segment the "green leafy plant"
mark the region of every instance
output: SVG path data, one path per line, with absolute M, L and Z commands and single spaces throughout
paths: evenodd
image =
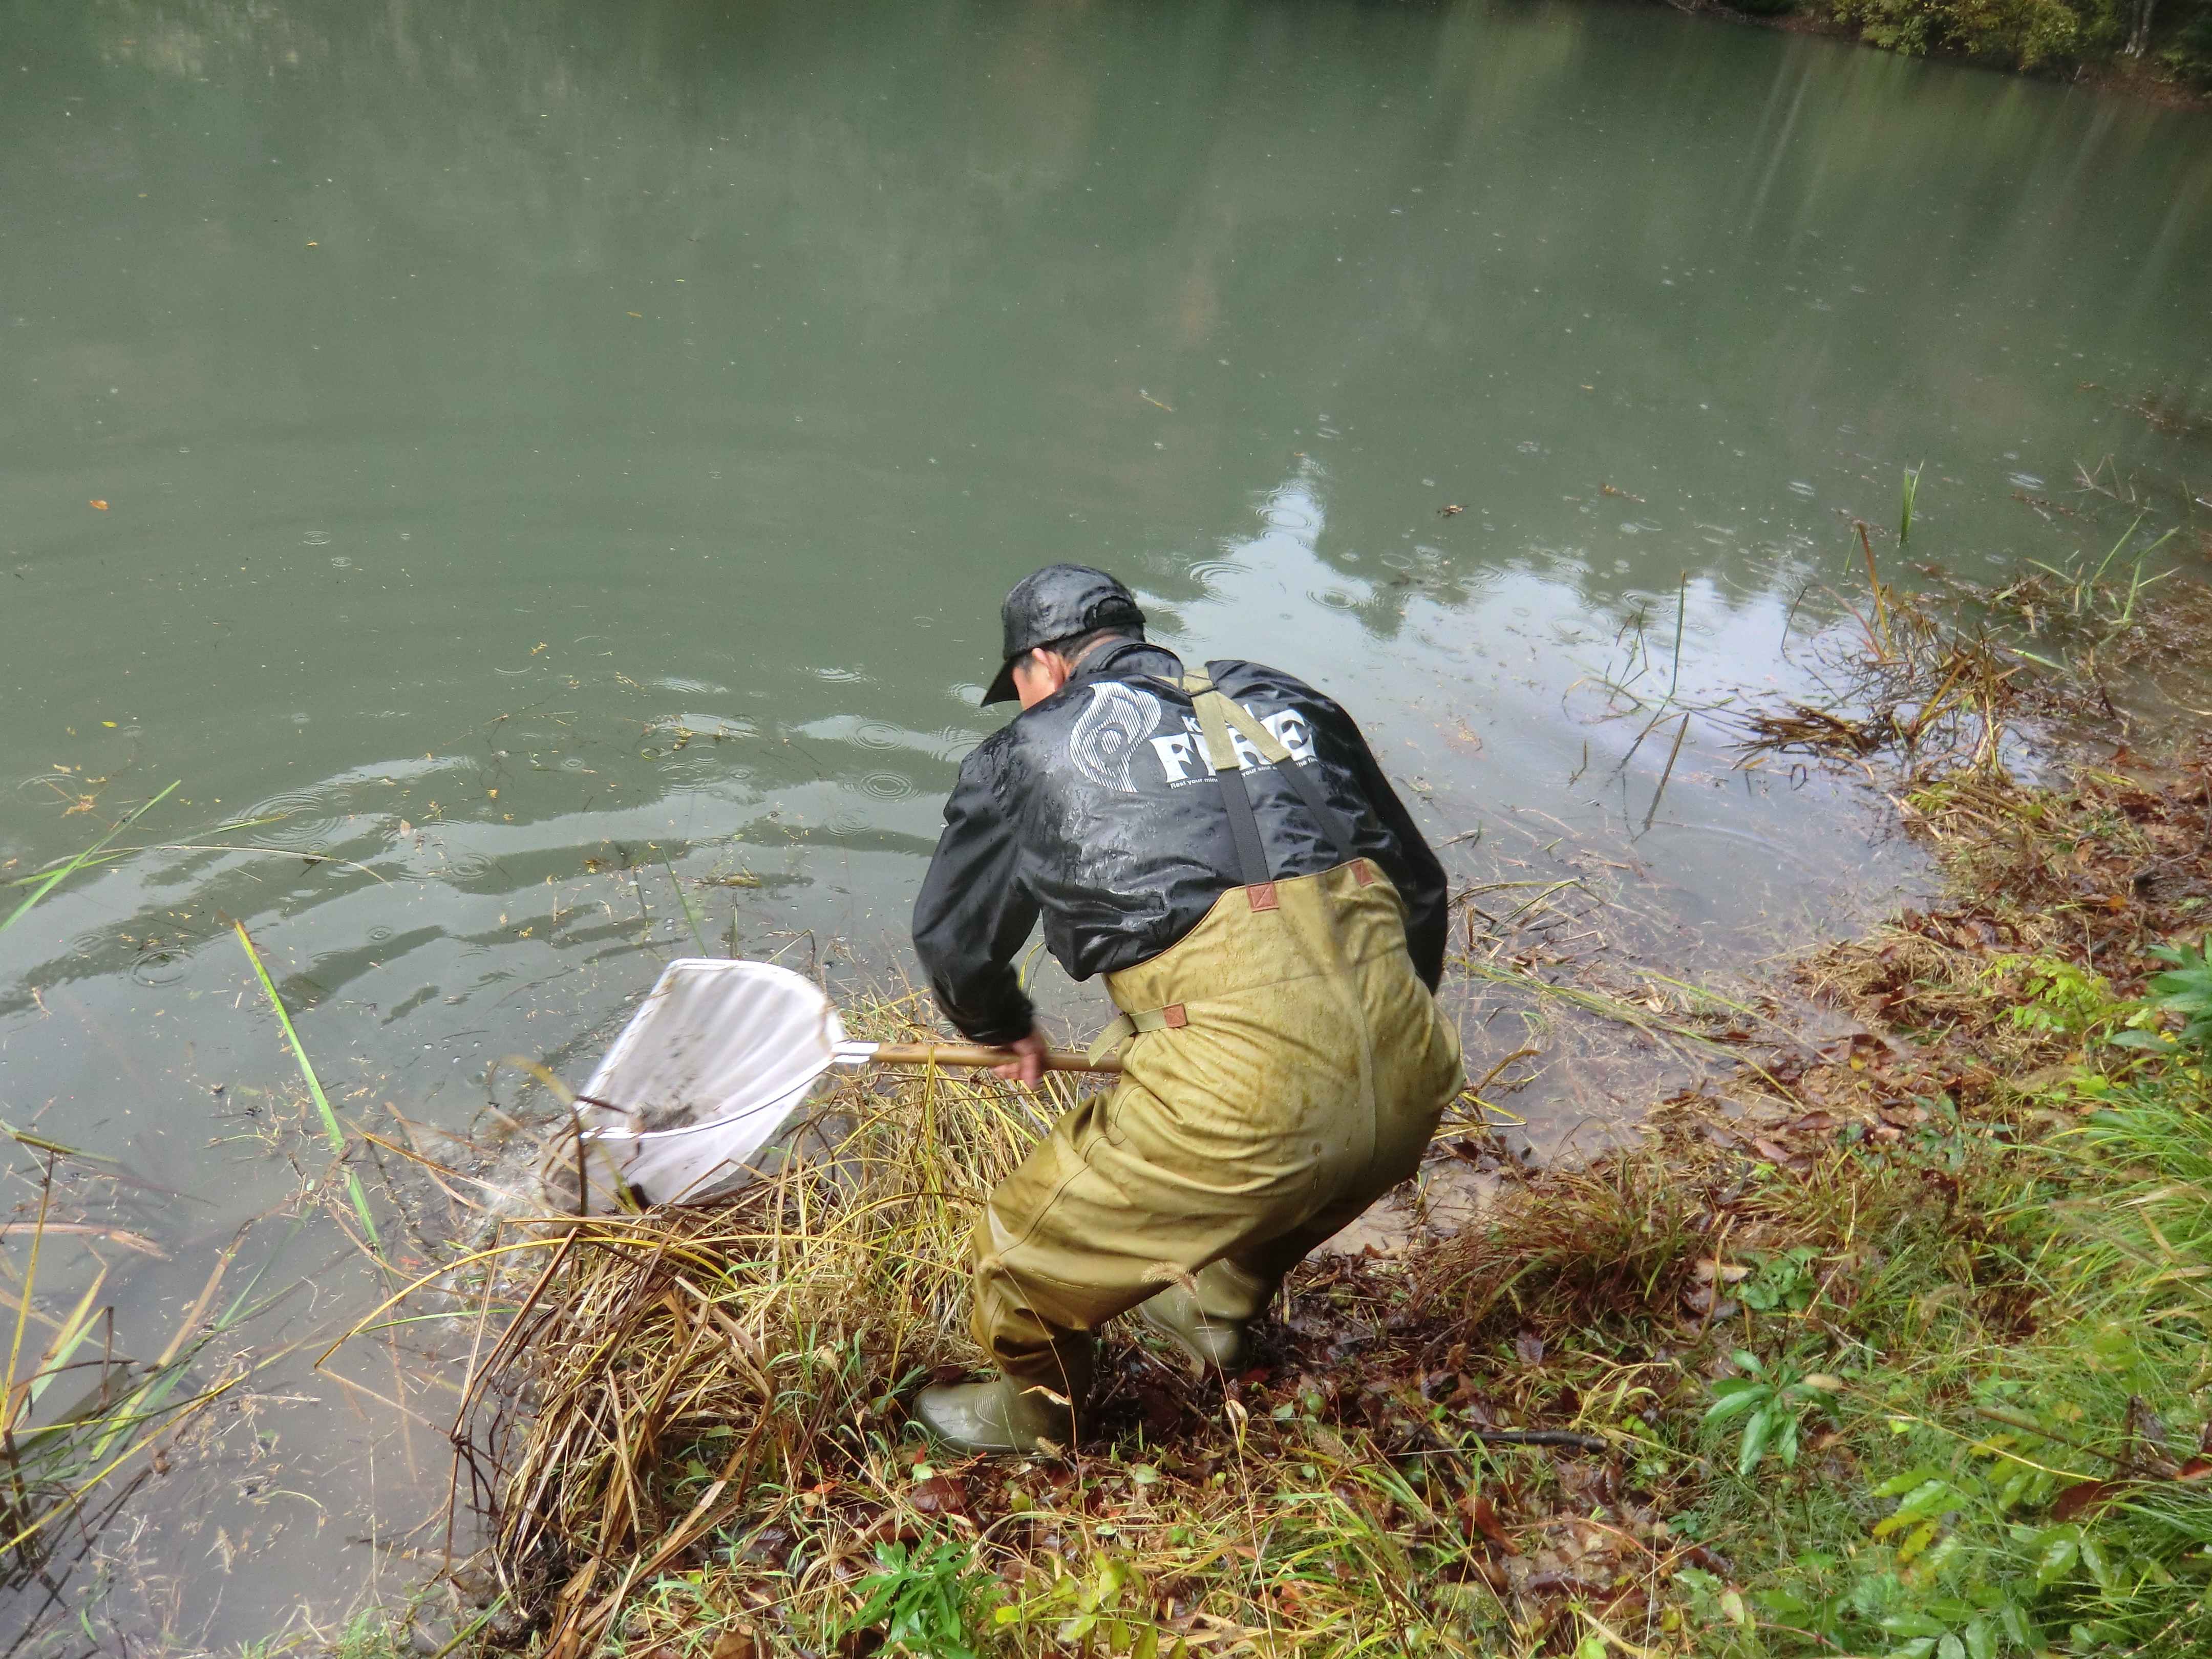
M 2006 954 L 1994 958 L 1984 976 L 1994 982 L 2020 975 L 2021 1000 L 2010 1011 L 2009 1020 L 2017 1029 L 2054 1038 L 2082 1036 L 2110 1020 L 2120 1012 L 2109 984 L 2100 975 L 2057 957 Z
M 1832 0 L 1833 16 L 1839 21 L 1854 25 L 1867 43 L 1907 55 L 1956 51 L 1988 61 L 2022 68 L 2080 57 L 2110 44 L 2112 30 L 2109 13 L 2086 15 L 2064 0 L 2013 0 L 1998 6 L 1973 0 Z
M 970 1549 L 948 1540 L 925 1554 L 911 1553 L 906 1543 L 879 1543 L 874 1551 L 878 1570 L 859 1581 L 862 1604 L 843 1629 L 843 1635 L 882 1625 L 885 1646 L 933 1659 L 978 1659 L 969 1626 L 992 1591 L 994 1581 L 975 1568 Z
M 1835 1416 L 1832 1396 L 1844 1387 L 1840 1378 L 1823 1374 L 1803 1375 L 1785 1363 L 1778 1363 L 1771 1370 L 1758 1356 L 1741 1349 L 1731 1355 L 1734 1364 L 1747 1375 L 1715 1382 L 1713 1405 L 1706 1411 L 1705 1422 L 1713 1425 L 1744 1416 L 1737 1462 L 1738 1474 L 1750 1475 L 1771 1447 L 1786 1467 L 1794 1467 L 1798 1455 L 1802 1419 L 1808 1410 Z
M 1945 1532 L 1944 1515 L 1965 1507 L 1968 1498 L 1944 1473 L 1932 1465 L 1923 1465 L 1881 1482 L 1872 1489 L 1874 1498 L 1895 1500 L 1895 1510 L 1871 1528 L 1876 1540 L 1893 1540 L 1896 1562 L 1901 1566 L 1908 1565 L 1937 1542 Z
M 1735 1290 L 1735 1295 L 1744 1306 L 1760 1312 L 1801 1312 L 1809 1306 L 1819 1283 L 1813 1267 L 1820 1253 L 1814 1246 L 1800 1246 L 1759 1262 L 1753 1272 Z
M 2212 1049 L 2212 935 L 2192 949 L 2187 945 L 2151 946 L 2150 954 L 2170 965 L 2170 970 L 2153 976 L 2148 982 L 2149 1005 L 2158 1012 L 2176 1017 L 2181 1021 L 2180 1042 L 2200 1050 Z M 2157 1031 L 2131 1030 L 2120 1033 L 2114 1040 L 2124 1045 L 2154 1049 L 2171 1047 Z
M 1042 1592 L 997 1607 L 993 1616 L 999 1626 L 1050 1625 L 1053 1639 L 1062 1646 L 1136 1659 L 1182 1659 L 1188 1650 L 1179 1637 L 1163 1645 L 1161 1628 L 1149 1613 L 1149 1597 L 1143 1578 L 1133 1565 L 1120 1556 L 1102 1551 L 1087 1573 L 1061 1570 Z
M 1740 1632 L 1749 1630 L 1753 1621 L 1743 1595 L 1712 1572 L 1693 1568 L 1683 1568 L 1675 1572 L 1674 1582 L 1683 1592 L 1698 1624 L 1705 1628 L 1723 1627 Z

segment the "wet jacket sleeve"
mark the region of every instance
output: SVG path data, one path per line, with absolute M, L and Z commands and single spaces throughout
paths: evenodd
M 972 1042 L 1008 1043 L 1033 1030 L 1033 1007 L 1012 965 L 1038 919 L 1038 906 L 1018 879 L 1018 850 L 1013 826 L 999 806 L 989 756 L 979 750 L 965 763 L 945 809 L 945 825 L 916 902 L 912 927 L 916 951 L 941 1012 Z
M 1397 846 L 1397 859 L 1385 870 L 1407 906 L 1408 951 L 1419 976 L 1433 994 L 1440 981 L 1448 933 L 1449 908 L 1448 882 L 1442 866 L 1390 785 L 1356 724 L 1339 709 L 1358 781 L 1376 816 Z

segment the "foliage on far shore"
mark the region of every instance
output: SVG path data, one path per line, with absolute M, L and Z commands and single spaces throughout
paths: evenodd
M 1955 55 L 2014 70 L 2037 70 L 2087 65 L 2127 70 L 2199 93 L 2212 88 L 2212 6 L 2201 0 L 1734 0 L 1732 9 L 1761 17 L 1795 15 L 1837 25 L 1869 45 L 1911 56 Z

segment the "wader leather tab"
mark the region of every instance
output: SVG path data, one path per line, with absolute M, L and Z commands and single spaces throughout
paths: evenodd
M 1088 1051 L 1089 1058 L 1094 1064 L 1108 1057 L 1135 1035 L 1156 1030 L 1183 1029 L 1188 1024 L 1186 1005 L 1176 1003 L 1158 1009 L 1121 1014 L 1103 1030 Z
M 1279 908 L 1279 900 L 1274 881 L 1269 881 L 1248 884 L 1245 890 L 1248 898 L 1249 909 L 1254 912 L 1270 911 Z
M 1375 872 L 1367 860 L 1363 857 L 1352 861 L 1353 878 L 1357 884 L 1363 887 L 1372 884 L 1375 878 Z

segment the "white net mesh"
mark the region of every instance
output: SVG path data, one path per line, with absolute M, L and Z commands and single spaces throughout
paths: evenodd
M 755 962 L 694 958 L 670 963 L 582 1090 L 577 1109 L 594 1144 L 651 1202 L 678 1201 L 726 1185 L 775 1135 L 835 1057 L 844 1032 L 834 1008 L 817 985 L 788 969 Z

